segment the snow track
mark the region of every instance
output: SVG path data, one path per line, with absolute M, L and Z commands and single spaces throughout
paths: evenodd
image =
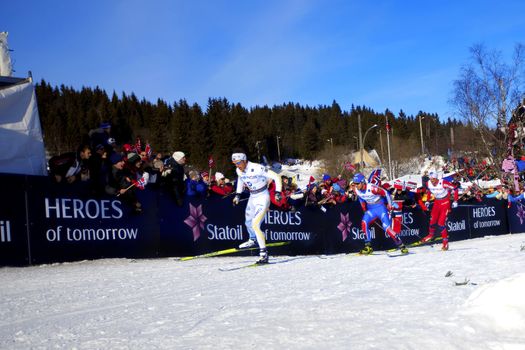
M 235 348 L 266 349 L 360 349 L 364 348 L 415 349 L 517 349 L 525 343 L 525 301 L 523 297 L 525 252 L 520 249 L 525 243 L 525 235 L 506 235 L 451 243 L 449 252 L 440 252 L 439 245 L 410 248 L 412 254 L 394 260 L 383 254 L 363 257 L 340 254 L 321 259 L 316 256 L 274 257 L 275 265 L 224 272 L 218 270 L 253 262 L 250 257 L 226 257 L 179 261 L 171 259 L 135 260 L 113 259 L 17 268 L 0 268 L 0 349 L 73 349 L 213 349 Z

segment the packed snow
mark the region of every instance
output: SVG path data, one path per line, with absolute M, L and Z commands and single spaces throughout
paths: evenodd
M 112 259 L 15 268 L 0 268 L 0 348 L 9 349 L 332 349 L 523 349 L 525 345 L 525 234 L 513 234 L 450 243 L 450 251 L 442 252 L 438 245 L 411 248 L 412 254 L 400 257 L 389 257 L 383 252 L 368 256 L 349 255 L 311 256 L 272 256 L 270 265 L 226 271 L 221 270 L 243 266 L 254 261 L 256 256 L 232 256 L 179 261 L 174 258 L 143 260 Z

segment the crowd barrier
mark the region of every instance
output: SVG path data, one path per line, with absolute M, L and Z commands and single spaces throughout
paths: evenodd
M 249 237 L 244 222 L 244 211 L 247 200 L 236 206 L 232 206 L 231 198 L 211 197 L 204 199 L 186 199 L 182 207 L 177 206 L 169 193 L 162 188 L 151 185 L 137 194 L 143 206 L 143 213 L 137 215 L 124 203 L 116 197 L 90 197 L 87 187 L 77 184 L 55 184 L 47 177 L 0 174 L 3 199 L 0 204 L 0 265 L 14 265 L 18 266 L 102 258 L 151 258 L 177 256 L 189 256 L 234 247 Z M 266 215 L 262 227 L 268 242 L 289 241 L 289 245 L 270 249 L 271 255 L 331 254 L 358 251 L 363 245 L 364 235 L 360 228 L 362 213 L 361 206 L 356 202 L 348 202 L 323 210 L 317 206 L 297 208 L 295 212 L 271 209 Z M 515 203 L 508 209 L 506 201 L 486 199 L 481 202 L 461 203 L 449 216 L 447 226 L 451 241 L 461 240 L 488 235 L 525 232 L 525 207 L 520 203 Z M 428 233 L 428 216 L 418 208 L 404 208 L 401 236 L 406 243 L 415 242 Z M 371 226 L 373 248 L 377 250 L 393 248 L 393 244 L 377 223 Z M 243 254 L 257 254 L 257 252 L 246 252 Z

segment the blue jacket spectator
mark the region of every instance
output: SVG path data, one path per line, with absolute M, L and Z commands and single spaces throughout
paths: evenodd
M 202 197 L 206 197 L 207 193 L 208 187 L 201 178 L 198 172 L 194 171 L 189 171 L 189 177 L 186 181 L 186 192 L 187 196 L 193 197 L 197 196 Z

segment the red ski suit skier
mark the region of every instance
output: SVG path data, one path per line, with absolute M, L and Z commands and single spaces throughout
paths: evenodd
M 427 191 L 431 193 L 435 198 L 431 213 L 429 228 L 429 235 L 422 240 L 427 241 L 434 236 L 436 229 L 440 232 L 443 239 L 443 249 L 448 249 L 448 233 L 446 227 L 446 220 L 451 208 L 450 195 L 452 191 L 454 194 L 454 207 L 457 206 L 458 194 L 458 189 L 448 181 L 431 176 L 431 179 L 426 184 Z

